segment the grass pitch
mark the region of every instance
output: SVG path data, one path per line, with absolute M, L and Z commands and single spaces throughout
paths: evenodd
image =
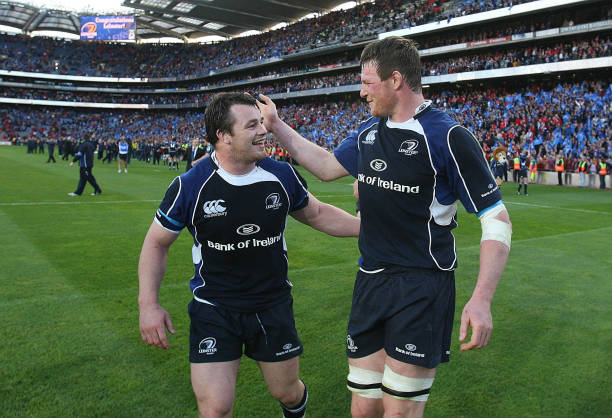
M 191 298 L 187 280 L 191 277 L 191 238 L 185 230 L 171 250 L 160 299 L 171 316 L 178 333 L 171 337 L 172 348 L 166 351 L 144 345 L 138 333 L 137 264 L 141 245 L 159 202 L 176 172 L 133 161 L 127 174 L 117 174 L 116 163 L 104 165 L 97 161 L 93 171 L 104 192 L 99 196 L 88 196 L 92 189 L 88 184 L 82 197 L 68 198 L 78 182 L 78 169 L 58 160 L 58 164 L 45 164 L 47 155 L 27 154 L 23 147 L 0 147 L 0 316 L 3 322 L 0 331 L 0 416 L 66 417 L 70 416 L 175 417 L 198 415 L 189 380 L 187 304 Z M 494 332 L 489 346 L 481 351 L 460 353 L 457 338 L 459 314 L 471 293 L 478 271 L 479 222 L 460 208 L 459 228 L 455 230 L 460 266 L 457 270 L 457 312 L 451 362 L 440 367 L 425 415 L 432 417 L 543 417 L 612 416 L 611 354 L 612 342 L 612 246 L 612 191 L 529 185 L 530 196 L 516 196 L 516 185 L 507 183 L 502 188 L 514 227 L 512 252 L 493 304 Z M 358 254 L 356 239 L 331 238 L 289 219 L 286 235 L 294 291 L 296 323 L 306 350 L 301 358 L 301 375 L 310 388 L 309 417 L 350 417 L 346 380 L 345 333 Z M 266 389 L 255 363 L 244 357 L 239 374 L 234 417 L 279 417 L 281 411 Z M 301 170 L 317 198 L 352 212 L 354 208 L 350 178 L 323 184 Z

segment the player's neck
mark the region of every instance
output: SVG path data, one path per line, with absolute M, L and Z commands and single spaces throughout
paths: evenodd
M 405 122 L 413 118 L 416 114 L 416 110 L 425 100 L 422 93 L 415 93 L 409 90 L 407 93 L 399 95 L 396 103 L 388 119 L 392 122 L 400 123 Z
M 216 153 L 218 165 L 225 171 L 233 175 L 244 175 L 249 173 L 255 168 L 256 164 L 255 162 L 248 163 L 236 161 L 230 157 L 223 154 Z

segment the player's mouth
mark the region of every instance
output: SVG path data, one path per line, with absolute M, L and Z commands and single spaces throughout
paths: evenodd
M 263 136 L 263 137 L 255 139 L 252 143 L 252 145 L 261 146 L 263 146 L 265 142 L 265 136 Z

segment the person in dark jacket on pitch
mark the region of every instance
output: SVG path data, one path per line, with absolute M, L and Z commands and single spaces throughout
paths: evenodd
M 87 182 L 91 184 L 95 191 L 90 195 L 98 195 L 103 192 L 97 183 L 92 173 L 94 158 L 95 145 L 90 140 L 90 136 L 85 133 L 84 141 L 80 144 L 73 160 L 69 165 L 73 167 L 74 162 L 79 161 L 80 171 L 80 179 L 77 188 L 75 192 L 68 193 L 68 195 L 72 197 L 81 195 Z
M 209 155 L 205 140 L 204 144 L 200 144 L 200 138 L 194 137 L 190 146 L 186 149 L 185 158 L 187 162 L 186 167 L 186 171 L 189 171 L 192 167 L 196 163 L 203 158 Z
M 48 153 L 49 154 L 48 159 L 46 162 L 48 163 L 52 161 L 54 163 L 56 163 L 56 159 L 54 157 L 54 150 L 56 142 L 56 140 L 55 139 L 51 139 L 47 141 Z

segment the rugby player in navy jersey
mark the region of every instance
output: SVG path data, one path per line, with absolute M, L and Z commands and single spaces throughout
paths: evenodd
M 487 345 L 492 331 L 491 300 L 508 258 L 511 239 L 511 224 L 499 190 L 476 138 L 447 114 L 435 108 L 422 94 L 420 61 L 416 45 L 409 39 L 391 37 L 368 44 L 361 55 L 361 96 L 368 103 L 372 116 L 360 125 L 356 134 L 348 137 L 332 154 L 303 138 L 279 118 L 274 103 L 264 95 L 259 97 L 265 126 L 299 163 L 322 180 L 329 181 L 349 174 L 357 179 L 362 224 L 359 239 L 361 259 L 353 294 L 353 301 L 348 325 L 347 352 L 349 359 L 348 389 L 352 391 L 351 411 L 354 417 L 422 416 L 438 365 L 449 360 L 455 299 L 454 270 L 457 266 L 454 236 L 451 231 L 457 226 L 457 199 L 471 213 L 477 214 L 481 222 L 480 268 L 475 289 L 462 314 L 459 339 L 464 342 L 471 327 L 471 338 L 461 346 L 461 350 L 479 349 Z
M 175 333 L 169 314 L 159 305 L 158 292 L 165 272 L 168 249 L 185 226 L 193 236 L 192 256 L 196 272 L 190 282 L 193 298 L 188 310 L 191 318 L 190 343 L 191 377 L 200 415 L 206 417 L 231 417 L 235 395 L 236 376 L 242 353 L 257 361 L 270 392 L 281 404 L 284 417 L 304 417 L 308 396 L 307 388 L 299 378 L 298 357 L 303 351 L 295 326 L 292 308 L 291 283 L 287 277 L 288 263 L 284 232 L 288 215 L 320 231 L 338 237 L 356 237 L 359 233 L 359 219 L 333 206 L 320 202 L 308 192 L 306 183 L 291 165 L 266 158 L 264 144 L 267 131 L 254 97 L 244 94 L 223 93 L 215 97 L 204 112 L 208 139 L 215 151 L 171 183 L 144 241 L 139 262 L 139 290 L 140 330 L 144 342 L 162 348 L 170 348 L 165 329 Z

